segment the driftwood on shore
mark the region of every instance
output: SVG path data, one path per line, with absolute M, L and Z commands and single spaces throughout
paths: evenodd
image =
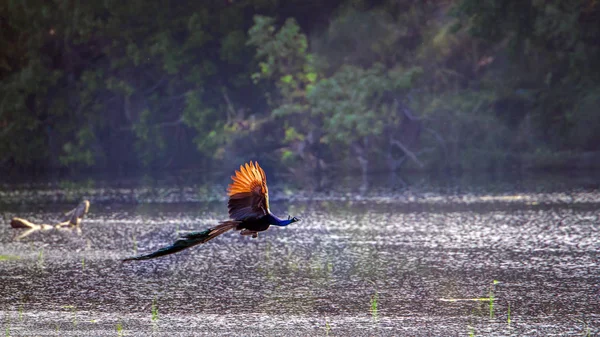
M 65 213 L 56 224 L 36 224 L 22 218 L 16 217 L 13 218 L 10 223 L 11 227 L 17 229 L 26 229 L 26 231 L 17 236 L 16 240 L 22 239 L 30 235 L 34 232 L 40 231 L 76 229 L 80 232 L 80 227 L 82 220 L 88 212 L 90 204 L 89 200 L 84 200 L 75 208 Z

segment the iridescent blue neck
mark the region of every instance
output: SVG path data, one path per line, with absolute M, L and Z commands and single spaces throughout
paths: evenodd
M 279 226 L 286 226 L 293 222 L 291 219 L 286 219 L 286 220 L 278 218 L 278 217 L 269 212 L 269 213 L 266 217 L 266 218 L 270 225 Z

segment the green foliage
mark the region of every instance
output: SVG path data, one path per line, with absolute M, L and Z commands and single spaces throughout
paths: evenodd
M 153 322 L 157 322 L 159 318 L 159 313 L 158 308 L 157 299 L 155 296 L 152 301 L 151 314 L 151 318 Z
M 159 159 L 163 157 L 165 153 L 166 147 L 165 141 L 162 135 L 160 127 L 153 120 L 153 115 L 149 109 L 143 109 L 140 113 L 138 122 L 133 127 L 133 131 L 137 138 L 135 146 L 137 155 L 145 165 L 151 164 L 154 159 Z
M 215 122 L 220 119 L 215 109 L 208 107 L 202 103 L 200 92 L 196 91 L 186 93 L 186 101 L 187 105 L 183 113 L 182 120 L 184 124 L 198 131 L 194 139 L 197 149 L 209 157 L 211 153 L 218 153 L 220 148 L 226 141 L 226 131 L 223 125 Z
M 124 336 L 123 326 L 122 322 L 119 321 L 116 325 L 117 336 Z
M 84 127 L 76 132 L 76 138 L 74 142 L 67 141 L 63 146 L 63 154 L 59 158 L 62 165 L 67 166 L 71 165 L 73 163 L 83 163 L 84 165 L 91 166 L 94 162 L 94 156 L 89 146 L 94 140 L 94 133 L 88 128 Z
M 594 118 L 584 112 L 585 101 L 598 94 L 592 94 L 600 81 L 600 27 L 591 19 L 600 15 L 600 6 L 590 0 L 564 1 L 559 0 L 526 2 L 518 1 L 483 1 L 464 0 L 458 2 L 453 11 L 465 28 L 478 42 L 482 51 L 494 59 L 482 81 L 487 87 L 501 93 L 498 98 L 499 102 L 521 101 L 526 110 L 517 112 L 522 116 L 517 123 L 529 123 L 531 128 L 538 131 L 534 142 L 558 150 L 572 145 L 591 148 L 583 144 L 600 140 L 598 136 L 587 135 L 580 129 L 584 136 L 579 140 L 572 138 L 577 129 L 570 129 L 578 124 L 572 117 L 576 114 L 583 114 L 581 118 L 595 125 Z
M 255 80 L 269 81 L 278 89 L 276 99 L 270 92 L 268 97 L 273 109 L 272 116 L 285 119 L 287 124 L 294 125 L 285 130 L 284 144 L 289 146 L 281 154 L 284 162 L 290 162 L 294 152 L 301 157 L 306 146 L 313 148 L 316 153 L 322 148 L 336 149 L 337 157 L 328 159 L 340 159 L 354 146 L 362 143 L 368 138 L 373 138 L 377 141 L 384 142 L 384 127 L 396 127 L 400 125 L 398 116 L 392 109 L 389 100 L 384 100 L 384 95 L 391 92 L 402 93 L 412 88 L 415 82 L 423 72 L 420 67 L 411 67 L 407 70 L 400 67 L 389 69 L 383 64 L 375 62 L 369 67 L 342 65 L 335 69 L 329 69 L 330 77 L 324 75 L 327 69 L 319 68 L 315 56 L 307 52 L 306 38 L 294 20 L 287 20 L 278 31 L 274 25 L 275 19 L 258 16 L 255 20 L 255 25 L 249 32 L 250 37 L 249 42 L 257 47 L 256 56 L 259 61 L 259 72 L 252 75 Z
M 187 1 L 166 5 L 155 3 L 110 1 L 72 4 L 65 0 L 51 5 L 11 1 L 0 5 L 0 14 L 4 19 L 0 33 L 0 45 L 5 46 L 0 53 L 1 96 L 0 101 L 0 150 L 5 155 L 1 162 L 21 167 L 28 166 L 55 167 L 143 165 L 148 166 L 164 166 L 166 162 L 191 157 L 187 152 L 194 138 L 204 154 L 211 152 L 223 137 L 225 116 L 214 112 L 225 108 L 226 102 L 216 99 L 214 84 L 223 81 L 223 72 L 238 84 L 238 90 L 246 90 L 250 83 L 238 81 L 245 68 L 231 69 L 229 63 L 242 63 L 246 52 L 244 28 L 238 21 L 252 3 L 230 6 L 225 3 L 202 3 Z M 206 134 L 193 135 L 207 130 L 215 131 L 219 140 L 206 141 Z M 202 96 L 196 101 L 188 99 L 188 91 Z M 222 16 L 213 16 L 212 12 L 220 12 Z
M 0 255 L 0 261 L 11 261 L 20 259 L 20 257 L 19 256 L 9 255 Z
M 244 32 L 240 30 L 234 30 L 226 35 L 222 40 L 220 52 L 220 58 L 223 60 L 233 64 L 243 64 L 244 60 L 242 57 L 245 51 L 244 49 L 244 45 L 246 41 L 246 37 Z
M 567 122 L 572 126 L 569 131 L 568 137 L 570 145 L 575 149 L 586 150 L 593 150 L 597 149 L 598 139 L 598 134 L 597 130 L 600 130 L 600 113 L 597 112 L 600 105 L 600 86 L 586 92 L 582 93 L 582 97 L 575 102 L 575 106 L 572 112 L 566 115 Z
M 386 121 L 375 104 L 371 105 L 371 102 L 375 103 L 384 92 L 393 88 L 392 82 L 386 74 L 382 65 L 376 65 L 370 69 L 364 70 L 358 67 L 348 66 L 343 67 L 331 77 L 320 81 L 308 96 L 312 113 L 322 117 L 324 124 L 324 129 L 330 139 L 346 143 L 350 143 L 368 135 L 380 134 Z
M 273 80 L 281 95 L 280 102 L 274 104 L 292 105 L 301 102 L 307 88 L 317 81 L 318 76 L 313 63 L 313 57 L 308 51 L 308 43 L 306 35 L 302 33 L 294 18 L 287 19 L 282 27 L 277 30 L 274 25 L 275 19 L 257 15 L 254 19 L 255 24 L 249 31 L 248 45 L 256 47 L 256 58 L 260 60 L 259 65 L 260 71 L 252 74 L 253 80 L 257 83 L 262 80 Z M 291 109 L 296 111 L 299 109 Z
M 598 106 L 600 82 L 600 5 L 594 0 L 561 1 L 457 0 L 446 2 L 400 0 L 319 2 L 259 0 L 229 1 L 130 2 L 10 1 L 0 3 L 0 143 L 0 166 L 20 169 L 166 167 L 253 156 L 280 159 L 282 165 L 322 166 L 332 164 L 358 165 L 355 156 L 375 167 L 397 160 L 429 167 L 492 168 L 513 162 L 516 153 L 540 154 L 556 163 L 556 152 L 595 151 L 600 140 Z

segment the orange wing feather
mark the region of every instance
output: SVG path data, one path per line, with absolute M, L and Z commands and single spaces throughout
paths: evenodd
M 235 175 L 231 177 L 233 182 L 228 187 L 228 196 L 232 199 L 242 199 L 248 201 L 241 204 L 237 202 L 235 204 L 230 210 L 234 209 L 238 210 L 240 206 L 249 207 L 254 212 L 258 212 L 260 209 L 263 216 L 269 209 L 268 190 L 267 186 L 266 175 L 264 171 L 257 162 L 251 162 L 240 166 L 240 169 L 235 171 Z
M 228 197 L 238 193 L 253 192 L 256 187 L 261 187 L 261 193 L 268 196 L 268 191 L 266 181 L 266 176 L 264 171 L 257 162 L 255 163 L 251 162 L 240 166 L 240 170 L 235 170 L 235 175 L 231 177 L 233 181 L 228 187 Z

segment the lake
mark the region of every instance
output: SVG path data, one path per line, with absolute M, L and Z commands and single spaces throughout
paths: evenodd
M 119 259 L 148 252 L 172 243 L 180 232 L 206 229 L 227 218 L 226 195 L 227 176 L 208 183 L 209 179 L 184 175 L 163 179 L 150 178 L 63 180 L 53 183 L 41 179 L 31 182 L 5 182 L 0 185 L 0 211 L 4 217 L 0 230 L 0 321 L 6 336 L 148 336 L 229 335 L 242 336 L 562 336 L 566 335 L 589 336 L 600 334 L 600 177 L 597 173 L 573 172 L 558 174 L 519 175 L 403 176 L 341 177 L 330 179 L 290 181 L 292 177 L 268 177 L 272 212 L 281 217 L 298 216 L 302 221 L 283 228 L 272 227 L 255 239 L 230 232 L 200 246 L 154 260 L 121 263 Z M 83 222 L 81 232 L 54 230 L 34 233 L 17 241 L 16 237 L 24 231 L 9 228 L 10 219 L 16 215 L 37 223 L 52 221 L 85 198 L 91 201 L 90 212 Z

